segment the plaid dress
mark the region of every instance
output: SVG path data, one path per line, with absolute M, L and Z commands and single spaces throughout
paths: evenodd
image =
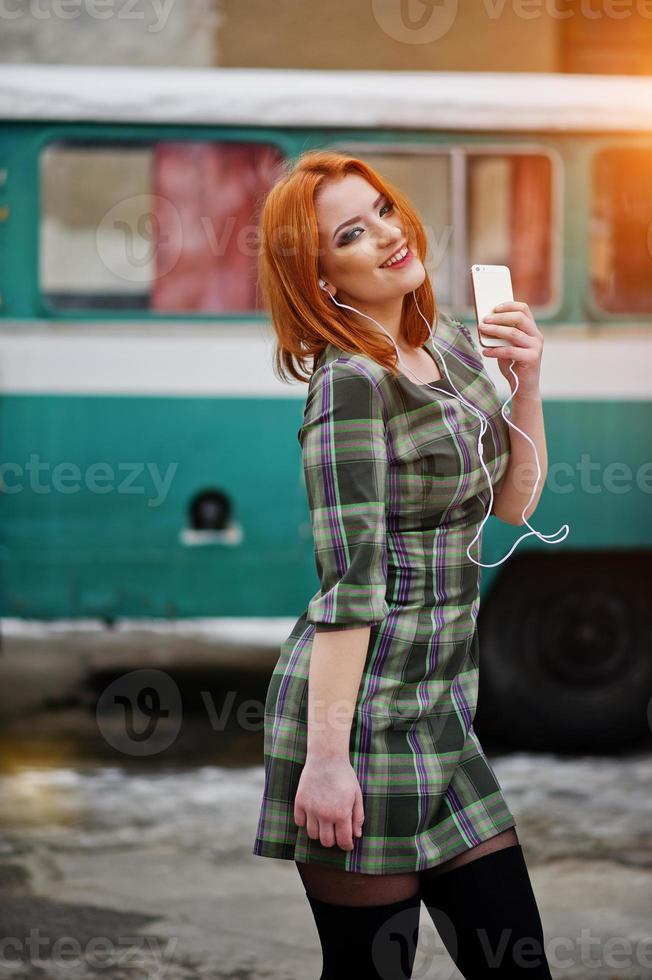
M 424 345 L 445 380 L 434 382 L 438 391 L 401 375 L 397 378 L 371 358 L 327 345 L 310 379 L 304 417 L 299 433 L 320 586 L 283 644 L 266 694 L 264 748 L 265 781 L 253 854 L 320 864 L 368 874 L 388 874 L 430 868 L 516 824 L 472 726 L 477 701 L 479 664 L 476 620 L 479 607 L 480 570 L 465 553 L 485 514 L 490 489 L 477 452 L 480 420 L 458 400 L 442 366 L 442 352 L 455 387 L 490 420 L 483 438 L 485 464 L 494 485 L 506 471 L 510 448 L 509 427 L 500 413 L 502 403 L 469 330 L 459 322 L 439 312 L 434 350 L 430 337 Z M 294 800 L 306 753 L 308 674 L 314 632 L 371 624 L 369 644 L 352 720 L 349 756 L 362 792 L 365 818 L 361 838 L 353 837 L 353 851 L 323 845 L 294 823 Z M 469 550 L 479 561 L 481 537 Z

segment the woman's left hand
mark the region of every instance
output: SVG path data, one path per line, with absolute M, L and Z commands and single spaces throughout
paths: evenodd
M 483 356 L 496 357 L 499 361 L 500 370 L 510 383 L 510 387 L 513 393 L 515 386 L 512 370 L 518 377 L 518 389 L 516 396 L 523 394 L 531 397 L 540 395 L 540 371 L 543 348 L 543 335 L 539 329 L 527 304 L 522 302 L 510 301 L 499 304 L 479 325 L 480 334 L 504 340 L 506 346 L 481 348 Z M 515 363 L 510 371 L 510 363 L 513 359 Z

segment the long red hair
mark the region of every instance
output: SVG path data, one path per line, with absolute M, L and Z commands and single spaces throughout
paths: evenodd
M 274 356 L 274 370 L 282 381 L 309 381 L 317 359 L 329 342 L 344 351 L 363 353 L 398 375 L 398 359 L 392 342 L 377 330 L 368 330 L 355 323 L 346 310 L 339 309 L 318 285 L 318 227 L 314 204 L 316 192 L 325 180 L 340 178 L 351 172 L 359 174 L 390 199 L 403 221 L 409 240 L 415 241 L 419 259 L 425 263 L 427 240 L 421 220 L 405 195 L 362 160 L 335 151 L 308 151 L 300 156 L 272 187 L 262 206 L 260 222 L 261 237 L 258 258 L 258 277 L 265 304 L 270 313 L 277 340 Z M 429 335 L 410 292 L 404 297 L 400 334 L 408 346 L 421 347 Z M 433 323 L 436 307 L 430 279 L 428 275 L 415 291 L 418 304 L 429 323 Z

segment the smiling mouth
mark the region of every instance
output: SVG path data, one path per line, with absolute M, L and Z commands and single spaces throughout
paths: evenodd
M 386 262 L 380 265 L 380 268 L 392 268 L 406 264 L 412 256 L 412 254 L 406 242 L 398 249 L 393 254 Z

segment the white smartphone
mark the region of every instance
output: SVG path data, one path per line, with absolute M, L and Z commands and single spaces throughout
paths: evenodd
M 495 306 L 503 302 L 513 301 L 513 294 L 510 270 L 506 265 L 472 265 L 471 270 L 471 278 L 477 322 L 479 324 L 482 319 L 493 312 Z M 497 347 L 506 345 L 503 339 L 484 334 L 478 329 L 480 344 L 485 347 Z

